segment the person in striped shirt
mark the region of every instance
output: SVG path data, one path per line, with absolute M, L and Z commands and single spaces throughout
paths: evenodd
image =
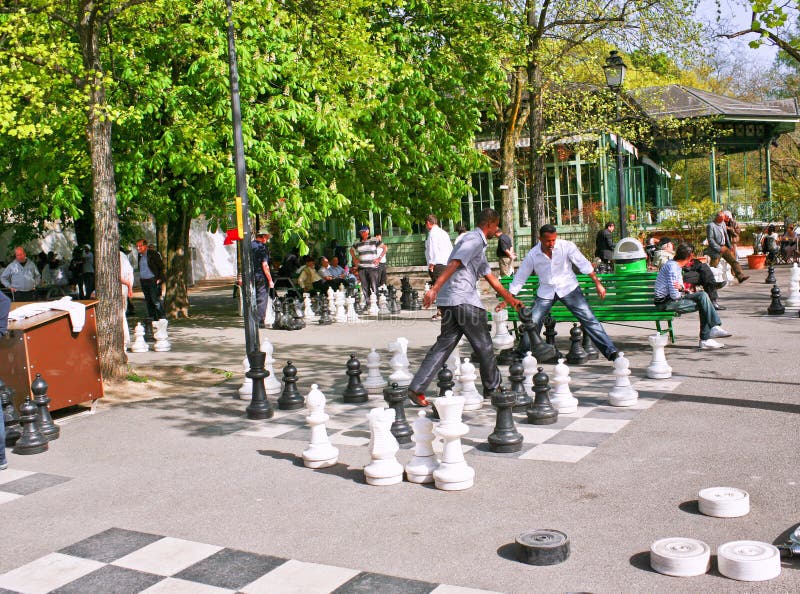
M 687 243 L 680 243 L 676 249 L 674 258 L 665 262 L 658 272 L 654 287 L 654 303 L 657 309 L 664 311 L 674 311 L 680 313 L 686 313 L 698 311 L 700 320 L 700 334 L 699 349 L 717 349 L 725 346 L 714 339 L 732 336 L 729 332 L 721 327 L 721 321 L 707 293 L 703 292 L 688 292 L 683 283 L 682 268 L 689 263 L 694 254 L 694 247 Z
M 368 304 L 371 293 L 377 292 L 380 270 L 379 266 L 381 258 L 386 254 L 387 246 L 377 237 L 370 237 L 370 228 L 363 224 L 359 229 L 360 241 L 354 243 L 350 250 L 353 263 L 357 268 L 365 300 Z

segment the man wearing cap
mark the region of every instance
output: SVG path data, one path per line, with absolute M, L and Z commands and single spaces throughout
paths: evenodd
M 36 266 L 33 261 L 27 258 L 26 253 L 23 247 L 19 246 L 14 249 L 15 258 L 5 269 L 0 276 L 0 283 L 10 289 L 13 301 L 33 301 L 35 297 L 35 289 L 40 280 L 40 274 Z
M 256 303 L 258 315 L 259 328 L 265 328 L 265 321 L 269 298 L 269 289 L 274 288 L 274 284 L 269 267 L 269 252 L 267 244 L 269 237 L 268 232 L 261 230 L 251 242 L 251 247 L 253 271 L 256 295 Z
M 387 248 L 379 238 L 370 237 L 370 228 L 366 225 L 362 225 L 359 229 L 360 241 L 355 242 L 349 250 L 354 264 L 357 268 L 365 300 L 368 302 L 371 294 L 377 290 L 380 272 L 379 264 L 382 257 L 386 254 Z

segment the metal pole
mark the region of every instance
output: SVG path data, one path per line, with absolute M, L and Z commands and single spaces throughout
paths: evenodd
M 263 380 L 268 375 L 264 368 L 266 354 L 260 351 L 252 259 L 252 253 L 250 247 L 252 241 L 249 214 L 249 205 L 247 189 L 247 178 L 244 154 L 238 71 L 231 0 L 225 0 L 227 9 L 227 33 L 233 133 L 236 192 L 242 201 L 243 230 L 242 249 L 242 285 L 244 309 L 244 320 L 246 352 L 250 365 L 250 370 L 247 374 L 253 381 L 253 389 L 251 402 L 247 409 L 247 416 L 251 419 L 264 419 L 272 417 L 275 412 L 266 398 Z
M 618 131 L 617 136 L 617 174 L 620 229 L 620 238 L 627 237 L 627 210 L 626 195 L 624 179 L 624 159 L 622 143 L 622 138 Z M 619 123 L 620 119 L 621 86 L 617 91 L 616 114 L 616 118 Z

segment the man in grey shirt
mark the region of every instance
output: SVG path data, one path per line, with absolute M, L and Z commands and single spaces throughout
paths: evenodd
M 501 378 L 496 362 L 487 322 L 487 315 L 477 290 L 477 280 L 482 276 L 505 301 L 516 309 L 522 306 L 521 302 L 508 292 L 491 272 L 485 253 L 487 238 L 495 236 L 499 223 L 499 214 L 494 209 L 485 209 L 479 214 L 478 227 L 464 236 L 451 253 L 447 266 L 423 298 L 423 307 L 430 307 L 435 301 L 442 312 L 441 331 L 437 340 L 428 352 L 408 388 L 408 397 L 418 406 L 428 406 L 424 391 L 446 361 L 461 338 L 466 335 L 479 360 L 481 378 L 485 399 L 500 386 Z
M 725 211 L 719 211 L 713 221 L 708 223 L 706 229 L 706 233 L 708 246 L 704 252 L 710 258 L 709 266 L 716 267 L 719 263 L 720 259 L 723 258 L 729 263 L 735 276 L 740 284 L 745 281 L 750 277 L 743 273 L 741 266 L 738 262 L 736 253 L 732 248 L 725 221 Z
M 33 261 L 27 258 L 24 248 L 20 247 L 15 247 L 15 260 L 9 264 L 0 276 L 0 282 L 6 287 L 10 289 L 13 301 L 33 301 L 35 298 L 35 289 L 40 280 L 40 274 Z

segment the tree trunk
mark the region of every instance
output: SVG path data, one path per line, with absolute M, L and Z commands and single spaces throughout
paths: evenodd
M 539 228 L 548 222 L 546 215 L 546 203 L 545 166 L 546 149 L 544 142 L 543 96 L 541 67 L 533 60 L 528 65 L 529 95 L 530 109 L 528 127 L 530 133 L 529 166 L 530 172 L 529 199 L 528 203 L 529 217 L 531 223 L 532 245 L 536 242 Z
M 111 120 L 106 108 L 106 92 L 96 29 L 97 24 L 89 13 L 81 14 L 79 28 L 84 66 L 90 74 L 85 88 L 88 92 L 87 113 L 87 136 L 90 147 L 93 187 L 95 279 L 98 304 L 96 310 L 101 373 L 105 379 L 113 379 L 122 375 L 127 358 L 124 351 L 122 321 L 118 218 L 113 158 L 111 147 Z
M 516 146 L 526 119 L 526 115 L 523 103 L 523 95 L 525 76 L 524 70 L 517 68 L 513 73 L 509 93 L 509 100 L 501 115 L 500 132 L 500 161 L 501 183 L 507 188 L 502 190 L 501 225 L 505 233 L 513 239 L 516 202 L 516 170 Z
M 189 303 L 187 285 L 187 281 L 189 241 L 189 232 L 191 221 L 187 207 L 179 201 L 172 201 L 179 205 L 177 216 L 169 221 L 166 234 L 167 244 L 164 256 L 166 265 L 166 279 L 165 314 L 169 318 L 189 317 Z

